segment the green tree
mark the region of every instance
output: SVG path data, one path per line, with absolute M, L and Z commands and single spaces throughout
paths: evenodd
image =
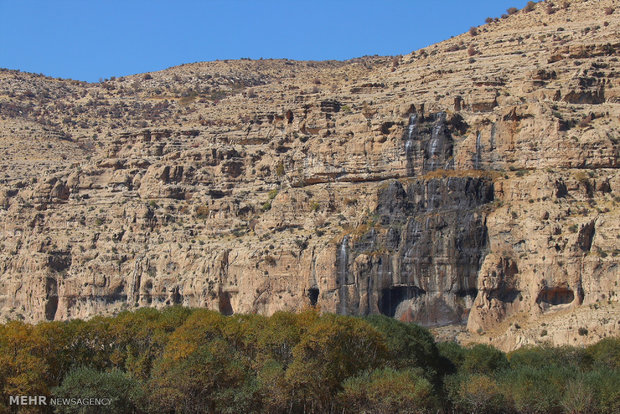
M 47 382 L 48 366 L 44 358 L 38 355 L 37 345 L 33 337 L 33 326 L 16 321 L 12 321 L 0 326 L 0 398 L 7 407 L 9 403 L 9 396 L 24 395 L 49 395 L 49 388 Z
M 415 324 L 408 324 L 383 315 L 373 315 L 364 319 L 384 335 L 389 354 L 388 353 L 389 364 L 395 368 L 401 368 L 420 367 L 435 372 L 438 368 L 440 359 L 439 352 L 432 335 L 428 330 Z
M 60 386 L 53 389 L 53 395 L 57 398 L 77 398 L 84 399 L 91 398 L 110 399 L 110 404 L 97 406 L 73 405 L 58 405 L 55 410 L 60 413 L 82 414 L 99 413 L 132 414 L 143 405 L 144 392 L 140 383 L 126 374 L 118 370 L 114 370 L 107 372 L 101 372 L 91 368 L 81 367 L 70 371 Z
M 499 350 L 491 346 L 482 344 L 476 344 L 466 349 L 466 351 L 462 366 L 462 370 L 468 373 L 493 374 L 497 372 L 509 368 L 509 363 L 505 354 Z
M 343 390 L 339 393 L 338 398 L 343 410 L 350 410 L 360 413 L 425 413 L 436 412 L 438 405 L 433 393 L 433 388 L 429 381 L 422 376 L 422 369 L 407 369 L 398 371 L 391 368 L 383 368 L 365 372 L 359 375 L 345 380 L 343 384 Z
M 214 412 L 223 413 L 256 412 L 260 407 L 259 385 L 246 359 L 223 339 L 217 338 L 199 346 L 189 354 L 178 357 L 164 358 L 156 362 L 152 379 L 149 384 L 150 395 L 150 410 L 156 412 L 168 412 L 191 413 Z
M 439 353 L 442 367 L 441 372 L 447 374 L 455 373 L 462 368 L 464 362 L 467 349 L 455 342 L 438 342 L 437 346 Z
M 365 321 L 356 318 L 331 315 L 324 315 L 303 336 L 300 342 L 293 350 L 293 361 L 287 369 L 286 378 L 295 392 L 298 402 L 321 412 L 328 411 L 333 408 L 334 398 L 341 386 L 343 380 L 364 370 L 375 368 L 386 362 L 387 350 L 384 336 Z

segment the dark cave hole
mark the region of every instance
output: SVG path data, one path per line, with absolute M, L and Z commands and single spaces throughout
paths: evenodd
M 539 303 L 543 303 L 551 305 L 555 305 L 568 304 L 574 301 L 574 295 L 573 291 L 567 288 L 563 287 L 549 287 L 543 289 L 538 296 L 537 301 Z
M 221 292 L 219 296 L 219 301 L 218 305 L 220 313 L 226 316 L 230 316 L 234 313 L 230 301 L 230 294 L 227 292 Z
M 393 286 L 388 288 L 382 289 L 378 305 L 380 312 L 387 316 L 394 317 L 397 307 L 402 301 L 416 297 L 426 293 L 424 290 L 414 286 Z
M 50 321 L 55 319 L 55 315 L 57 311 L 58 305 L 58 283 L 56 279 L 47 277 L 46 280 L 46 297 L 47 301 L 45 305 L 45 318 Z
M 318 300 L 319 294 L 320 293 L 318 288 L 314 287 L 308 290 L 308 296 L 310 300 L 311 306 L 316 306 Z
M 45 315 L 46 319 L 50 321 L 54 320 L 58 305 L 58 297 L 56 296 L 53 296 L 49 297 L 45 306 Z

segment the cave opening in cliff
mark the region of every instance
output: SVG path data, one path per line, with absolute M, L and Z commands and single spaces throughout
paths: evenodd
M 539 303 L 550 305 L 559 305 L 572 303 L 574 299 L 574 295 L 573 291 L 565 287 L 547 287 L 542 290 L 538 296 L 537 301 Z
M 51 296 L 48 300 L 45 306 L 45 315 L 46 319 L 51 321 L 55 319 L 55 315 L 57 310 L 58 304 L 58 297 L 56 296 Z
M 313 287 L 308 290 L 308 296 L 310 300 L 311 306 L 316 306 L 318 299 L 320 291 L 319 290 L 317 287 Z
M 386 316 L 394 317 L 399 304 L 405 300 L 411 299 L 427 292 L 415 286 L 393 286 L 388 288 L 382 289 L 378 303 L 379 311 Z
M 50 321 L 55 319 L 56 314 L 58 306 L 58 284 L 57 280 L 49 277 L 46 280 L 46 293 L 47 301 L 45 304 L 45 318 Z
M 230 294 L 227 292 L 221 292 L 219 296 L 219 301 L 218 306 L 220 313 L 226 316 L 228 316 L 233 315 L 234 311 L 233 312 L 232 306 L 230 302 Z

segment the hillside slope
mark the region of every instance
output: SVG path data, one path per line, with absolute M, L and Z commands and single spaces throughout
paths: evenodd
M 468 326 L 462 341 L 488 341 L 505 349 L 543 341 L 580 344 L 619 334 L 620 228 L 618 153 L 620 130 L 619 41 L 620 9 L 614 0 L 588 0 L 550 6 L 546 2 L 428 48 L 400 57 L 366 57 L 344 62 L 301 62 L 284 60 L 226 61 L 188 64 L 161 71 L 92 84 L 3 70 L 0 74 L 0 315 L 32 321 L 83 317 L 135 307 L 180 304 L 212 308 L 227 314 L 245 312 L 271 313 L 317 305 L 324 311 L 352 314 L 382 313 L 429 326 Z

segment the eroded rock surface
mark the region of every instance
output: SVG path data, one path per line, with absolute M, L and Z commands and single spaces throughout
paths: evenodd
M 619 332 L 620 228 L 618 153 L 620 130 L 618 12 L 604 13 L 613 0 L 580 0 L 548 13 L 544 3 L 479 28 L 476 36 L 465 34 L 404 56 L 362 58 L 344 62 L 298 62 L 286 60 L 226 61 L 193 64 L 91 84 L 3 70 L 0 74 L 0 313 L 4 319 L 56 320 L 112 313 L 139 306 L 198 305 L 230 314 L 241 312 L 269 313 L 315 305 L 326 311 L 353 314 L 383 313 L 429 326 L 467 325 L 462 341 L 488 341 L 508 350 L 528 343 L 585 344 Z

